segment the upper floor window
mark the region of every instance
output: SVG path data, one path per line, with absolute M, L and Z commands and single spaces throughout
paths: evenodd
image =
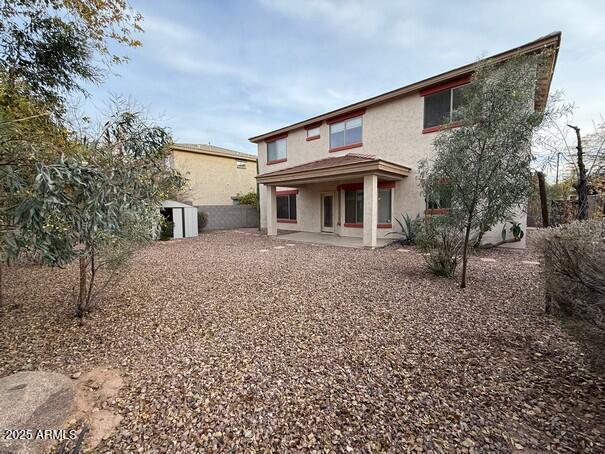
M 310 140 L 315 139 L 320 137 L 320 127 L 318 126 L 306 130 L 307 134 L 307 140 Z
M 424 128 L 431 128 L 449 123 L 457 120 L 454 114 L 463 102 L 465 91 L 468 85 L 464 85 L 444 90 L 424 96 Z
M 246 162 L 242 161 L 236 161 L 236 168 L 239 169 L 246 169 Z
M 362 117 L 358 116 L 341 122 L 330 124 L 330 149 L 338 148 L 350 145 L 361 144 L 362 140 Z
M 285 137 L 277 139 L 267 143 L 267 162 L 269 163 L 277 161 L 285 161 L 287 157 L 286 143 L 286 139 Z

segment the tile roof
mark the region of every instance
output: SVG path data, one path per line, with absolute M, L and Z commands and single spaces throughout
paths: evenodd
M 357 153 L 349 153 L 345 155 L 337 157 L 330 157 L 314 161 L 308 162 L 304 164 L 294 166 L 275 171 L 257 175 L 257 178 L 270 177 L 276 175 L 282 176 L 310 171 L 329 169 L 353 164 L 366 163 L 386 163 L 405 169 L 410 170 L 410 168 L 399 164 L 386 161 L 374 155 Z
M 330 157 L 295 166 L 285 168 L 277 171 L 269 172 L 259 175 L 264 177 L 278 174 L 283 175 L 300 172 L 331 168 L 354 163 L 378 161 L 379 159 L 372 155 L 356 153 L 349 153 L 345 155 L 337 157 Z

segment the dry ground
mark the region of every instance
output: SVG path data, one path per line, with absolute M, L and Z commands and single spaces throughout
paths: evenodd
M 98 446 L 99 451 L 133 451 L 254 450 L 401 451 L 407 450 L 508 452 L 520 449 L 599 452 L 605 450 L 605 378 L 589 368 L 579 344 L 553 319 L 543 315 L 539 266 L 521 263 L 536 258 L 527 252 L 489 251 L 495 262 L 471 261 L 469 289 L 459 290 L 454 282 L 429 275 L 417 253 L 397 251 L 396 247 L 370 251 L 285 243 L 248 233 L 215 232 L 197 238 L 155 244 L 139 253 L 122 283 L 82 327 L 74 321 L 69 303 L 75 269 L 13 268 L 6 273 L 7 297 L 13 304 L 0 310 L 0 377 L 29 367 L 71 373 L 106 364 L 121 369 L 126 383 L 107 408 L 123 417 L 117 431 Z

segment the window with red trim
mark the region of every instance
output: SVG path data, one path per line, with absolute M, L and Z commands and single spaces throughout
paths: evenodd
M 424 96 L 424 129 L 434 128 L 460 119 L 456 114 L 457 109 L 464 103 L 465 93 L 470 85 L 466 84 L 461 86 L 446 89 Z
M 296 194 L 290 194 L 286 195 L 281 195 L 276 196 L 277 213 L 277 217 L 278 221 L 285 221 L 289 222 L 296 221 L 297 217 L 296 212 Z
M 354 224 L 363 225 L 363 189 L 351 189 L 345 191 L 345 226 Z M 387 187 L 383 188 L 378 187 L 378 225 L 387 225 L 392 223 L 392 189 Z
M 335 149 L 353 145 L 362 144 L 362 116 L 359 116 L 339 122 L 330 124 L 330 149 Z
M 307 140 L 311 140 L 320 138 L 320 127 L 318 126 L 306 130 L 307 136 Z
M 426 198 L 426 214 L 445 214 L 451 207 L 451 187 L 445 182 L 438 184 L 436 183 Z
M 392 223 L 391 215 L 392 207 L 392 190 L 389 188 L 378 188 L 378 224 L 382 224 L 384 225 Z
M 267 142 L 267 162 L 284 161 L 287 159 L 287 147 L 286 136 L 281 138 Z

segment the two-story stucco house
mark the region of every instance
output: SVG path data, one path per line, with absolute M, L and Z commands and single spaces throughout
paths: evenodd
M 169 160 L 170 165 L 181 172 L 187 179 L 186 186 L 178 196 L 178 201 L 194 206 L 207 215 L 207 229 L 225 229 L 258 226 L 258 212 L 256 208 L 249 206 L 240 206 L 238 196 L 252 192 L 256 192 L 257 184 L 255 178 L 257 171 L 256 156 L 212 145 L 200 144 L 173 144 Z
M 434 213 L 440 207 L 427 207 L 419 186 L 417 175 L 418 161 L 431 155 L 434 135 L 456 106 L 458 90 L 470 81 L 474 67 L 473 63 L 309 119 L 250 138 L 258 146 L 259 174 L 255 177 L 260 184 L 261 225 L 267 229 L 268 235 L 277 235 L 277 229 L 316 232 L 362 238 L 364 246 L 375 247 L 378 239 L 393 231 L 394 218 L 406 213 L 412 216 Z M 535 95 L 535 109 L 544 109 L 549 90 L 560 41 L 560 33 L 554 33 L 519 47 L 490 57 L 494 61 L 504 61 L 516 55 L 551 50 L 549 65 L 540 73 Z M 489 241 L 500 234 L 501 226 L 497 226 L 484 240 Z M 516 246 L 524 247 L 524 241 Z
M 173 167 L 181 172 L 187 179 L 186 187 L 180 197 L 185 202 L 196 206 L 205 205 L 232 205 L 237 202 L 237 196 L 256 190 L 256 156 L 212 145 L 198 144 L 174 144 L 171 148 L 170 162 Z

